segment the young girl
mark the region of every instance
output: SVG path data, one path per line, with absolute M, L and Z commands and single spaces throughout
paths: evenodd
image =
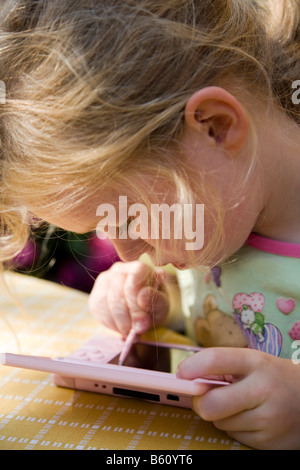
M 247 339 L 249 347 L 207 348 L 179 365 L 178 376 L 188 379 L 214 374 L 232 376 L 231 385 L 212 389 L 194 399 L 194 411 L 241 442 L 262 449 L 300 449 L 300 367 L 294 359 L 299 340 L 300 302 L 299 288 L 300 270 L 300 116 L 296 83 L 300 78 L 300 2 L 293 0 L 163 0 L 6 0 L 1 3 L 0 63 L 1 79 L 6 91 L 5 102 L 0 107 L 1 131 L 1 258 L 3 262 L 16 256 L 28 238 L 30 224 L 38 218 L 71 231 L 88 232 L 99 225 L 99 207 L 117 207 L 120 196 L 125 196 L 129 206 L 138 203 L 150 208 L 155 204 L 204 205 L 204 246 L 192 251 L 186 249 L 186 240 L 177 238 L 172 230 L 169 238 L 148 236 L 140 223 L 140 237 L 130 235 L 132 216 L 120 224 L 106 218 L 107 230 L 117 224 L 114 243 L 122 260 L 98 278 L 90 298 L 91 309 L 102 322 L 126 335 L 132 326 L 141 334 L 151 326 L 166 322 L 174 309 L 175 284 L 171 274 L 138 260 L 142 254 L 148 253 L 154 265 L 162 266 L 170 263 L 178 267 L 178 277 L 187 331 L 197 337 L 196 316 L 202 314 L 205 295 L 214 295 L 221 311 L 233 317 Z

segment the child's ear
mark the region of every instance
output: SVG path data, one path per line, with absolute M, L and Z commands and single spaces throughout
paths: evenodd
M 185 113 L 185 123 L 188 128 L 204 132 L 206 137 L 209 141 L 210 146 L 215 146 L 223 148 L 232 156 L 238 153 L 243 146 L 246 140 L 248 132 L 248 119 L 243 108 L 237 99 L 223 88 L 217 87 L 208 87 L 198 91 L 191 96 L 186 104 Z

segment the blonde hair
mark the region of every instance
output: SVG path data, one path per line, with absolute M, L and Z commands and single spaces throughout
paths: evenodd
M 5 0 L 0 11 L 0 78 L 6 85 L 6 104 L 0 107 L 1 167 L 1 199 L 0 260 L 4 261 L 16 255 L 25 243 L 29 233 L 28 202 L 63 214 L 105 186 L 121 187 L 125 184 L 134 187 L 134 174 L 141 172 L 151 175 L 155 178 L 158 174 L 188 191 L 192 183 L 180 155 L 178 142 L 183 126 L 185 104 L 193 92 L 208 85 L 218 85 L 235 77 L 239 80 L 240 99 L 250 117 L 251 113 L 246 96 L 266 97 L 282 108 L 299 124 L 299 114 L 291 99 L 291 83 L 300 72 L 299 59 L 300 30 L 299 25 L 299 2 L 286 0 L 280 27 L 272 28 L 270 21 L 272 4 L 262 0 L 58 0 Z M 207 246 L 210 253 L 223 236 L 220 228 Z M 222 224 L 221 201 L 211 213 Z

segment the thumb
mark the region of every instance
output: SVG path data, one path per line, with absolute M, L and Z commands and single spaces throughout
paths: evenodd
M 177 377 L 188 379 L 194 379 L 200 377 L 204 377 L 216 375 L 219 376 L 225 376 L 230 375 L 236 377 L 244 377 L 254 371 L 257 365 L 257 358 L 263 354 L 262 352 L 245 348 L 216 347 L 214 348 L 206 348 L 181 362 L 177 371 Z

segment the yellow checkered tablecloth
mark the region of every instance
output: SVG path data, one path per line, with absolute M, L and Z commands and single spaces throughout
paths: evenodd
M 150 403 L 140 400 L 115 397 L 57 387 L 53 384 L 51 374 L 35 371 L 18 369 L 0 365 L 0 450 L 87 450 L 91 449 L 126 450 L 177 450 L 188 451 L 205 449 L 214 450 L 247 449 L 217 429 L 210 423 L 204 422 L 191 410 Z M 50 356 L 66 355 L 81 346 L 84 341 L 98 332 L 99 326 L 89 312 L 86 294 L 46 281 L 18 274 L 6 274 L 5 276 L 13 294 L 23 305 L 25 312 L 21 311 L 2 285 L 0 293 L 0 351 L 26 354 Z M 159 329 L 154 333 L 160 340 L 173 342 L 184 339 L 176 334 L 163 329 Z

